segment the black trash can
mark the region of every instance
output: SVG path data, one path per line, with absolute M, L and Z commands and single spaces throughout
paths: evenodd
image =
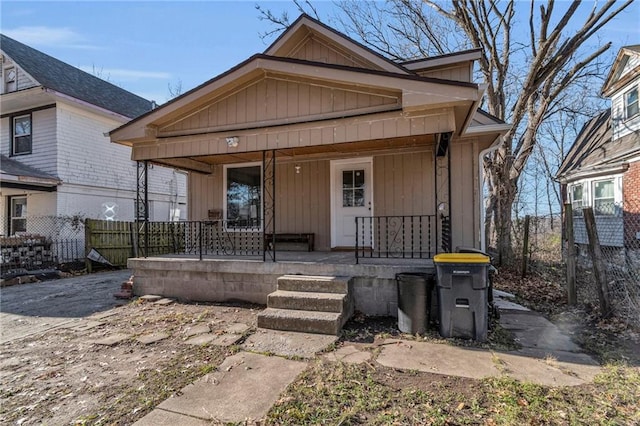
M 439 306 L 439 331 L 442 337 L 457 337 L 473 339 L 481 342 L 487 340 L 488 322 L 488 287 L 487 276 L 490 260 L 488 256 L 475 253 L 445 253 L 434 256 L 437 275 L 437 286 Z
M 433 279 L 430 275 L 422 273 L 400 273 L 396 275 L 397 286 L 398 312 L 398 327 L 401 332 L 413 334 L 423 334 L 428 327 L 429 322 L 430 310 L 432 301 Z

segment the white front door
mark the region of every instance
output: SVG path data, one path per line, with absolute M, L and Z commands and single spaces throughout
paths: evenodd
M 364 217 L 373 215 L 372 182 L 372 159 L 361 159 L 337 160 L 331 162 L 332 176 L 331 182 L 332 186 L 331 194 L 332 198 L 332 247 L 356 247 L 356 217 Z M 366 223 L 364 227 L 366 235 L 359 235 L 359 246 L 371 246 L 370 237 L 370 223 Z M 362 224 L 359 229 L 362 233 Z

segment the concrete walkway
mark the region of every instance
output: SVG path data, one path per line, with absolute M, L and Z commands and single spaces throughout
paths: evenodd
M 512 302 L 509 294 L 497 292 L 495 302 L 500 309 L 502 326 L 512 332 L 522 348 L 516 351 L 503 352 L 449 345 L 445 343 L 419 342 L 411 340 L 389 339 L 382 342 L 381 349 L 375 359 L 372 351 L 361 345 L 347 344 L 320 356 L 331 362 L 368 363 L 374 362 L 387 367 L 480 379 L 486 377 L 508 376 L 514 379 L 552 386 L 572 386 L 592 381 L 601 368 L 553 324 L 540 315 Z M 336 341 L 336 337 L 308 334 L 259 330 L 246 340 L 243 346 L 244 351 L 227 358 L 216 372 L 206 375 L 182 390 L 179 396 L 167 400 L 135 424 L 139 426 L 175 425 L 203 425 L 212 422 L 244 422 L 263 418 L 287 386 L 294 381 L 307 365 L 302 359 L 311 358 Z M 283 358 L 294 356 L 296 360 Z

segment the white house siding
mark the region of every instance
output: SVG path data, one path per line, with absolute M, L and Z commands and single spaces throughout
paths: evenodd
M 629 120 L 625 120 L 624 94 L 635 87 L 640 91 L 640 78 L 636 78 L 613 95 L 611 99 L 612 105 L 612 118 L 613 138 L 617 139 L 629 134 L 640 131 L 640 115 L 637 115 Z
M 55 159 L 57 155 L 56 124 L 56 109 L 52 107 L 44 110 L 32 112 L 32 153 L 12 157 L 16 160 L 50 174 L 56 176 L 58 171 Z M 2 119 L 0 126 L 1 140 L 1 151 L 3 155 L 11 156 L 11 118 L 7 117 Z
M 2 73 L 1 77 L 2 77 L 1 81 L 3 82 L 1 89 L 4 93 L 4 71 L 8 68 L 15 67 L 17 75 L 17 90 L 22 90 L 37 86 L 36 82 L 31 78 L 31 76 L 24 72 L 20 67 L 15 65 L 15 64 L 9 57 L 5 56 L 1 71 Z
M 131 154 L 130 148 L 112 143 L 105 134 L 125 121 L 81 109 L 75 106 L 59 102 L 58 107 L 58 129 L 59 149 L 58 164 L 59 176 L 64 182 L 58 189 L 58 213 L 64 215 L 81 215 L 91 218 L 104 219 L 108 216 L 118 220 L 132 220 L 134 216 L 134 201 L 136 197 L 137 179 L 137 163 L 130 160 Z M 169 221 L 170 209 L 180 202 L 185 203 L 186 193 L 186 175 L 164 167 L 154 166 L 149 168 L 148 186 L 148 194 L 150 202 L 150 219 L 155 220 Z M 114 215 L 110 209 L 115 205 L 117 213 Z

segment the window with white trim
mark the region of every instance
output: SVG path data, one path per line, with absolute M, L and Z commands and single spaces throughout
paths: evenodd
M 572 210 L 574 216 L 582 216 L 583 213 L 582 210 L 584 206 L 584 199 L 583 184 L 578 184 L 570 186 L 570 195 Z
M 13 235 L 20 232 L 26 232 L 27 202 L 27 197 L 11 197 L 10 208 L 10 225 L 9 234 Z
M 32 150 L 32 125 L 31 114 L 13 117 L 12 138 L 13 138 L 12 145 L 12 155 L 17 155 L 30 154 Z
M 3 83 L 4 83 L 3 87 L 4 91 L 3 93 L 7 93 L 12 92 L 17 90 L 17 72 L 15 67 L 8 67 L 3 70 Z
M 614 179 L 606 179 L 608 180 L 593 181 L 593 209 L 595 215 L 603 215 L 610 216 L 616 214 L 615 195 L 615 188 Z
M 637 87 L 629 91 L 624 94 L 625 115 L 625 119 L 632 118 L 640 112 L 639 108 L 638 91 Z
M 233 165 L 225 166 L 225 216 L 227 228 L 261 228 L 262 224 L 262 166 L 258 163 L 253 164 Z

